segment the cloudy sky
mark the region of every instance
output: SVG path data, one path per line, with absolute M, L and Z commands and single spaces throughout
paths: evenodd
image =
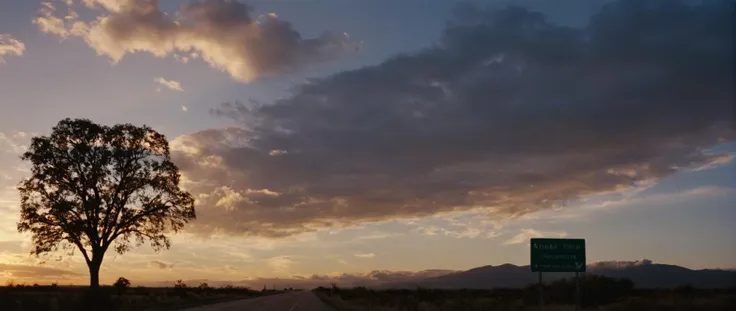
M 101 274 L 103 284 L 124 276 L 139 284 L 181 279 L 236 281 L 276 278 L 403 278 L 505 263 L 528 264 L 529 237 L 575 237 L 587 239 L 588 261 L 647 259 L 694 268 L 736 268 L 736 208 L 736 151 L 733 103 L 733 1 L 504 0 L 473 1 L 241 0 L 11 0 L 0 2 L 0 281 L 87 283 L 87 271 L 81 256 L 30 257 L 29 237 L 14 230 L 19 216 L 17 183 L 29 173 L 19 157 L 32 136 L 47 134 L 62 117 L 85 117 L 106 125 L 125 122 L 150 125 L 170 139 L 174 158 L 185 178 L 183 186 L 197 198 L 197 220 L 174 238 L 171 250 L 157 254 L 146 247 L 105 258 Z

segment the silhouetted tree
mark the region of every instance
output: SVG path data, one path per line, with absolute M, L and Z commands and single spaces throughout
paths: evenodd
M 186 282 L 185 284 L 181 279 L 180 279 L 174 284 L 174 288 L 187 288 Z
M 64 119 L 55 126 L 49 136 L 34 137 L 27 152 L 23 154 L 22 159 L 30 162 L 32 175 L 18 186 L 21 199 L 21 216 L 17 228 L 19 232 L 31 232 L 36 255 L 61 249 L 69 251 L 70 256 L 76 248 L 81 252 L 89 268 L 91 289 L 99 287 L 99 270 L 106 251 L 115 241 L 114 250 L 121 254 L 131 249 L 131 238 L 136 241 L 136 247 L 147 240 L 156 251 L 170 247 L 170 241 L 164 234 L 170 231 L 178 231 L 190 220 L 195 218 L 194 201 L 192 195 L 179 189 L 180 175 L 177 166 L 171 161 L 168 142 L 163 135 L 146 126 L 140 127 L 129 124 L 121 124 L 110 127 L 96 124 L 87 119 Z
M 113 284 L 113 286 L 119 294 L 123 293 L 128 289 L 130 285 L 130 281 L 127 279 L 123 277 L 119 277 L 117 281 Z
M 183 298 L 187 296 L 187 290 L 188 286 L 180 279 L 174 284 L 174 290 L 175 294 Z

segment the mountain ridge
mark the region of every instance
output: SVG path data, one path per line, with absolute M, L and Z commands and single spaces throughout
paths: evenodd
M 289 287 L 307 289 L 315 288 L 320 286 L 329 287 L 335 284 L 341 287 L 352 287 L 361 286 L 378 289 L 399 288 L 413 289 L 417 287 L 447 289 L 475 288 L 480 289 L 503 288 L 521 288 L 538 282 L 538 274 L 531 272 L 530 265 L 516 265 L 507 263 L 500 265 L 486 265 L 465 270 L 431 269 L 416 271 L 375 270 L 364 273 L 346 273 L 330 275 L 323 275 L 259 278 L 224 281 L 200 279 L 184 280 L 186 284 L 195 285 L 204 282 L 214 286 L 244 286 L 256 289 L 276 287 L 280 288 Z M 736 287 L 736 269 L 691 269 L 677 265 L 653 263 L 647 259 L 636 261 L 610 261 L 587 264 L 587 272 L 580 275 L 593 274 L 610 277 L 631 279 L 637 288 L 672 288 L 688 284 L 700 288 L 723 288 Z M 565 278 L 572 278 L 575 273 L 561 273 L 543 273 L 543 279 L 545 283 Z M 148 283 L 155 286 L 173 286 L 174 281 L 161 281 Z
M 671 288 L 684 285 L 690 285 L 700 288 L 727 288 L 736 286 L 736 271 L 725 269 L 700 269 L 696 270 L 676 265 L 653 263 L 649 261 L 639 261 L 616 266 L 594 263 L 587 266 L 586 272 L 579 274 L 584 277 L 586 274 L 601 275 L 609 277 L 630 279 L 638 288 Z M 497 288 L 519 288 L 538 282 L 538 273 L 532 272 L 529 265 L 519 266 L 507 263 L 497 266 L 487 265 L 445 275 L 408 282 L 384 284 L 380 287 L 420 287 L 449 289 L 470 288 L 484 289 Z M 575 273 L 553 272 L 542 273 L 543 281 L 546 282 L 573 277 Z

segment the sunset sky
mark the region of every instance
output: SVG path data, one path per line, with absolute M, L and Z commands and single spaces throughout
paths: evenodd
M 19 158 L 33 135 L 45 135 L 64 117 L 88 118 L 99 123 L 149 125 L 169 137 L 173 157 L 184 177 L 183 187 L 195 196 L 198 219 L 172 238 L 172 249 L 157 254 L 145 245 L 123 255 L 107 254 L 101 272 L 101 282 L 108 284 L 123 275 L 136 285 L 183 279 L 234 281 L 342 275 L 367 278 L 370 271 L 462 270 L 484 265 L 529 264 L 529 237 L 585 237 L 588 262 L 649 260 L 693 268 L 736 268 L 736 151 L 733 102 L 733 1 L 701 1 L 506 0 L 472 1 L 244 0 L 4 0 L 0 2 L 0 282 L 87 284 L 87 268 L 80 254 L 32 257 L 29 237 L 15 231 L 20 212 L 16 184 L 30 173 Z

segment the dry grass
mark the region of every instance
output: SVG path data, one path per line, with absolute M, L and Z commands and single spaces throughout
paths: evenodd
M 339 311 L 535 311 L 539 310 L 550 311 L 573 311 L 575 306 L 560 304 L 546 305 L 542 310 L 535 304 L 520 298 L 510 297 L 506 299 L 502 297 L 490 298 L 486 296 L 493 296 L 477 290 L 472 296 L 458 294 L 461 291 L 439 291 L 435 290 L 403 291 L 374 291 L 362 288 L 352 289 L 342 289 L 336 288 L 332 290 L 319 290 L 315 291 L 318 297 L 327 304 Z M 583 310 L 622 311 L 717 311 L 736 310 L 736 292 L 732 290 L 710 291 L 702 290 L 696 293 L 683 294 L 673 290 L 661 290 L 657 291 L 636 291 L 629 297 L 624 297 L 615 302 L 597 306 L 584 308 Z M 435 297 L 421 293 L 422 291 L 434 293 Z M 437 296 L 443 297 L 437 300 Z
M 721 294 L 705 297 L 689 297 L 673 296 L 657 298 L 643 298 L 639 297 L 628 299 L 627 301 L 613 304 L 601 307 L 600 310 L 607 311 L 627 311 L 631 310 L 664 311 L 717 311 L 736 310 L 736 295 L 732 294 Z

